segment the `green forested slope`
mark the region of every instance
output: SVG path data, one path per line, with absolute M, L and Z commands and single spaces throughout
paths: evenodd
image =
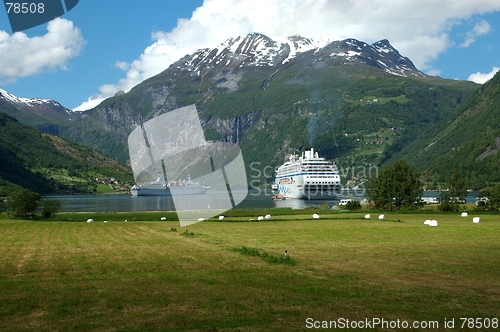
M 5 196 L 18 185 L 40 193 L 59 192 L 83 192 L 92 191 L 94 177 L 111 176 L 129 181 L 132 177 L 129 169 L 110 158 L 103 156 L 92 150 L 50 135 L 41 132 L 29 126 L 21 124 L 16 120 L 0 112 L 0 196 Z
M 438 126 L 429 131 L 424 137 L 405 147 L 397 157 L 408 160 L 419 170 L 424 172 L 427 181 L 435 186 L 443 182 L 456 170 L 467 180 L 468 188 L 479 189 L 494 183 L 500 182 L 500 156 L 497 152 L 500 148 L 500 72 L 495 77 L 482 86 L 460 107 Z

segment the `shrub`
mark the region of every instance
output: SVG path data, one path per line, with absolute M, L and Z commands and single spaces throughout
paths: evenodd
M 51 216 L 55 216 L 59 210 L 61 206 L 60 202 L 57 200 L 44 200 L 43 203 L 42 217 L 45 218 L 50 218 Z
M 349 210 L 359 210 L 361 209 L 361 205 L 359 201 L 355 200 L 351 201 L 349 201 L 345 206 L 346 209 Z
M 294 265 L 297 263 L 292 259 L 289 254 L 285 255 L 275 255 L 269 254 L 265 251 L 261 249 L 242 246 L 243 247 L 237 247 L 232 249 L 232 251 L 238 252 L 243 255 L 255 257 L 259 257 L 268 263 L 275 264 L 279 264 Z

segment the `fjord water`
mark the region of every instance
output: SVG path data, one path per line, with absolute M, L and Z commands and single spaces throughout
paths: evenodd
M 86 195 L 83 194 L 79 195 L 68 195 L 44 196 L 43 199 L 57 199 L 61 204 L 60 212 L 128 212 L 151 211 L 174 211 L 175 209 L 172 198 L 168 196 L 141 196 L 135 197 L 128 194 L 92 194 Z M 309 206 L 318 206 L 326 203 L 330 208 L 335 205 L 337 205 L 341 198 L 354 198 L 360 200 L 364 198 L 363 193 L 351 193 L 329 200 L 307 200 L 289 199 L 281 201 L 274 201 L 270 198 L 275 194 L 270 190 L 249 190 L 248 194 L 245 200 L 235 208 L 260 208 L 287 207 L 295 209 L 303 209 Z M 206 204 L 210 206 L 211 202 L 216 202 L 219 196 L 216 194 L 200 196 L 196 195 L 184 197 L 188 207 L 190 200 L 206 200 Z M 466 197 L 466 202 L 474 202 L 477 196 L 478 192 L 469 192 Z M 424 197 L 439 197 L 440 192 L 424 192 Z
M 171 197 L 167 196 L 133 196 L 126 194 L 91 194 L 87 195 L 68 195 L 44 196 L 44 199 L 57 199 L 61 204 L 60 212 L 128 212 L 151 211 L 175 211 L 176 208 Z M 289 207 L 299 209 L 309 206 L 325 204 L 334 205 L 338 203 L 339 199 L 325 200 L 311 200 L 309 201 L 292 199 L 280 201 L 274 201 L 270 198 L 274 195 L 270 190 L 250 190 L 245 200 L 236 206 L 239 208 L 258 208 Z M 183 197 L 188 207 L 191 200 L 204 200 L 208 207 L 217 205 L 216 203 L 220 196 L 216 194 L 207 195 L 192 195 Z

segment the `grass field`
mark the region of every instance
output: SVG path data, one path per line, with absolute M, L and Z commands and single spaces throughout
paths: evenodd
M 472 217 L 462 218 L 458 215 L 433 212 L 414 214 L 386 214 L 386 220 L 379 220 L 373 212 L 370 220 L 364 219 L 364 213 L 331 213 L 313 221 L 309 211 L 294 215 L 277 215 L 266 221 L 250 222 L 249 216 L 227 217 L 224 222 L 208 221 L 182 228 L 174 221 L 132 221 L 124 222 L 122 215 L 105 223 L 96 216 L 94 223 L 78 222 L 0 220 L 0 331 L 58 331 L 81 330 L 110 331 L 148 330 L 183 331 L 287 331 L 307 330 L 316 322 L 349 320 L 351 324 L 379 318 L 387 323 L 437 322 L 440 331 L 454 319 L 455 329 L 460 329 L 464 322 L 461 318 L 480 318 L 491 326 L 488 330 L 497 330 L 500 317 L 500 215 L 482 214 L 480 224 L 472 224 Z M 438 219 L 439 227 L 423 226 L 425 219 Z M 281 259 L 286 248 L 291 260 Z M 377 329 L 384 330 L 389 326 L 376 325 Z

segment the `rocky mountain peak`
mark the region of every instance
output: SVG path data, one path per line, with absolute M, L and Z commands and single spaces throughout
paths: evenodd
M 67 124 L 79 117 L 79 114 L 75 113 L 61 105 L 59 102 L 53 100 L 40 98 L 21 98 L 2 89 L 0 89 L 0 106 L 2 106 L 2 112 L 16 119 L 22 123 L 32 124 L 39 129 L 54 134 L 58 134 L 58 129 L 53 125 L 54 123 Z
M 381 50 L 384 49 L 388 52 L 392 51 L 393 52 L 397 52 L 390 43 L 387 39 L 382 39 L 372 44 L 372 46 Z
M 42 107 L 48 104 L 56 104 L 61 105 L 57 102 L 52 100 L 39 98 L 22 98 L 14 95 L 0 88 L 0 99 L 15 106 L 20 107 Z
M 364 64 L 379 68 L 388 73 L 400 76 L 426 76 L 420 72 L 408 58 L 404 57 L 385 39 L 379 41 L 371 45 L 352 38 L 333 42 L 308 38 L 297 35 L 284 38 L 278 38 L 274 40 L 264 35 L 257 33 L 253 33 L 243 36 L 232 37 L 213 48 L 202 49 L 184 57 L 170 67 L 183 71 L 189 71 L 194 76 L 201 76 L 213 69 L 227 69 L 232 70 L 247 67 L 279 67 L 292 61 L 299 56 L 308 56 L 312 58 L 321 56 L 323 62 L 329 59 L 331 64 L 350 64 L 355 63 Z M 317 58 L 310 61 L 315 63 Z

